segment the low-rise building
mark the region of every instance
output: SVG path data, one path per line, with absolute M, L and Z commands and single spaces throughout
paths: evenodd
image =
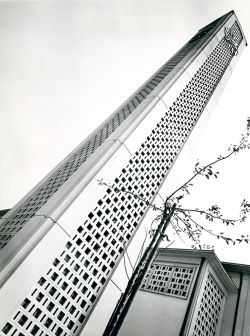
M 163 249 L 159 249 L 158 254 L 147 273 L 137 293 L 119 332 L 119 336 L 141 336 L 165 335 L 170 336 L 187 335 L 200 336 L 221 335 L 249 335 L 250 325 L 250 266 L 230 263 L 221 263 L 215 253 L 211 250 Z

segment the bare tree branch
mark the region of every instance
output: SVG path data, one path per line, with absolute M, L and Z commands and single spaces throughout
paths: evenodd
M 210 167 L 211 167 L 219 162 L 220 162 L 227 159 L 232 156 L 232 155 L 237 153 L 242 149 L 249 149 L 249 145 L 247 142 L 248 136 L 249 134 L 245 135 L 243 135 L 241 140 L 238 146 L 237 145 L 231 146 L 229 148 L 230 152 L 226 155 L 218 157 L 217 159 L 209 163 L 203 167 L 202 168 L 198 168 L 198 166 L 199 162 L 197 162 L 195 169 L 194 175 L 171 194 L 166 198 L 165 203 L 166 204 L 170 201 L 173 196 L 181 190 L 186 189 L 190 184 L 198 175 L 202 175 L 207 169 L 210 169 L 208 173 L 210 175 L 212 175 Z M 217 178 L 217 174 L 213 174 L 216 176 Z
M 222 215 L 218 216 L 214 215 L 210 212 L 204 210 L 196 209 L 190 209 L 180 208 L 176 208 L 176 211 L 180 211 L 178 212 L 183 213 L 192 212 L 197 213 L 201 215 L 205 215 L 208 220 L 210 219 L 208 218 L 217 219 L 223 222 L 223 223 L 230 224 L 234 225 L 235 222 L 239 222 L 242 220 L 240 219 L 228 219 L 223 217 Z

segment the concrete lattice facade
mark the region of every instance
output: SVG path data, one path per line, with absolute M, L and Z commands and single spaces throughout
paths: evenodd
M 148 205 L 156 196 L 170 169 L 201 115 L 209 114 L 222 90 L 246 42 L 235 14 L 230 12 L 202 29 L 82 143 L 70 154 L 27 195 L 0 220 L 0 312 L 0 328 L 3 334 L 12 335 L 67 335 L 92 334 L 88 330 L 89 318 L 103 293 L 109 290 L 109 281 L 123 254 L 124 248 L 129 245 L 148 209 Z M 97 179 L 103 179 L 110 187 L 98 186 Z M 30 277 L 25 277 L 28 271 Z

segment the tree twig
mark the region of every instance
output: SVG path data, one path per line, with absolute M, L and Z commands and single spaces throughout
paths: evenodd
M 202 168 L 201 168 L 188 180 L 178 188 L 171 194 L 166 198 L 165 203 L 165 204 L 179 191 L 185 187 L 187 187 L 190 182 L 197 177 L 197 176 L 202 174 L 205 170 L 211 166 L 215 165 L 217 163 L 227 159 L 231 156 L 239 151 L 244 143 L 247 141 L 247 137 L 244 137 L 244 135 L 240 143 L 237 147 L 234 146 L 232 151 L 227 155 L 223 156 L 221 156 L 215 160 L 208 164 Z
M 239 219 L 228 219 L 221 216 L 223 215 L 219 216 L 213 215 L 213 214 L 208 212 L 204 210 L 194 209 L 176 208 L 176 211 L 178 211 L 182 213 L 193 212 L 201 214 L 199 215 L 203 215 L 203 214 L 209 217 L 213 217 L 211 218 L 216 219 L 223 221 L 225 223 L 233 223 L 238 222 L 241 220 Z

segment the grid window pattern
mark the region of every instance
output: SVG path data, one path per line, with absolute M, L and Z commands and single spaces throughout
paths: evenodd
M 211 274 L 208 274 L 201 301 L 194 327 L 193 336 L 211 336 L 218 335 L 219 329 L 218 331 L 218 326 L 223 307 L 223 301 L 224 295 L 222 291 L 214 279 Z
M 211 35 L 217 27 L 226 17 L 222 17 L 204 28 L 198 33 L 175 55 L 150 79 L 144 85 L 141 89 L 136 92 L 129 101 L 122 105 L 118 112 L 112 116 L 102 128 L 97 130 L 95 134 L 88 140 L 84 142 L 56 172 L 27 200 L 5 221 L 0 226 L 0 249 L 4 247 L 11 239 L 25 224 L 28 220 L 34 216 L 37 212 L 50 198 L 70 177 L 88 158 L 122 123 L 144 100 L 148 98 L 151 93 L 176 66 L 179 62 L 193 50 L 203 43 L 207 36 Z M 190 122 L 196 116 L 191 116 Z
M 103 198 L 98 201 L 95 207 L 77 230 L 73 238 L 67 242 L 63 251 L 57 256 L 46 274 L 42 274 L 35 287 L 25 299 L 25 303 L 19 307 L 15 314 L 7 323 L 26 335 L 30 335 L 30 330 L 36 324 L 41 329 L 41 333 L 60 335 L 75 335 L 92 309 L 105 284 L 131 238 L 146 209 L 165 177 L 172 163 L 203 110 L 230 62 L 233 56 L 227 44 L 223 38 L 181 93 L 173 104 L 148 136 L 139 149 L 114 181 L 113 188 L 107 188 Z M 178 273 L 184 280 L 186 273 L 176 269 L 172 276 L 173 280 L 169 289 L 174 294 L 178 284 Z M 16 314 L 24 314 L 28 317 L 28 321 L 22 326 L 18 325 L 15 319 Z M 43 312 L 36 318 L 33 313 L 38 307 Z M 184 292 L 184 288 L 178 288 L 179 293 Z M 235 22 L 232 29 L 239 29 Z M 52 319 L 52 324 L 48 319 Z
M 47 272 L 37 283 L 28 297 L 25 298 L 21 304 L 18 310 L 14 315 L 11 322 L 6 324 L 3 330 L 7 335 L 7 331 L 12 329 L 17 330 L 25 335 L 62 335 L 77 334 L 81 326 L 85 319 L 84 311 L 88 311 L 89 304 L 86 306 L 88 299 L 86 301 L 82 298 L 83 288 L 83 284 L 79 273 L 68 274 L 64 277 L 54 277 L 54 274 L 57 274 L 59 268 L 66 269 L 67 265 L 64 261 L 64 253 L 61 257 L 57 263 L 56 261 L 57 266 L 50 268 Z M 71 281 L 72 277 L 74 279 L 78 279 L 77 284 Z
M 187 267 L 170 265 L 152 264 L 150 268 L 145 277 L 141 286 L 141 289 L 149 291 L 178 297 L 183 298 L 187 298 L 192 281 L 195 271 L 195 267 Z

